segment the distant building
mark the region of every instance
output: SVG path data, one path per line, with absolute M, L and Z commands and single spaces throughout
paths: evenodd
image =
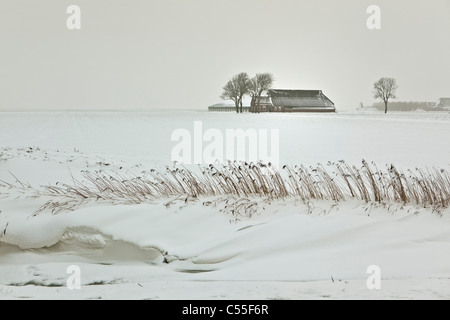
M 441 99 L 440 101 L 436 102 L 422 102 L 418 101 L 416 102 L 408 101 L 410 102 L 402 101 L 395 101 L 389 102 L 388 108 L 390 111 L 401 112 L 413 112 L 417 111 L 438 112 L 446 111 L 450 110 L 450 106 L 448 107 L 445 106 L 445 99 Z M 384 111 L 385 106 L 383 102 L 375 102 L 372 107 L 380 111 Z
M 235 105 L 225 104 L 216 104 L 208 107 L 208 111 L 225 112 L 236 112 L 236 108 Z M 245 106 L 243 106 L 243 112 L 248 112 L 250 108 L 251 107 Z
M 334 103 L 326 96 L 325 96 L 321 90 L 288 90 L 276 89 L 268 91 L 273 107 L 273 111 L 278 112 L 334 112 L 336 111 Z
M 446 109 L 450 109 L 450 98 L 440 98 L 437 104 L 437 107 L 440 108 Z

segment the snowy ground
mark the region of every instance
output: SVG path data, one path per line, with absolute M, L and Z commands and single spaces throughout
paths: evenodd
M 450 212 L 397 204 L 375 205 L 352 201 L 340 203 L 319 202 L 304 204 L 295 199 L 278 200 L 248 199 L 257 203 L 258 213 L 251 217 L 235 217 L 225 210 L 226 200 L 232 203 L 238 199 L 202 199 L 186 202 L 182 199 L 163 199 L 149 203 L 133 205 L 89 204 L 55 216 L 46 211 L 35 217 L 30 216 L 49 199 L 32 191 L 0 187 L 0 299 L 34 298 L 206 299 L 387 299 L 450 298 Z M 394 162 L 399 168 L 430 167 L 450 169 L 450 113 L 381 114 L 289 115 L 240 115 L 223 113 L 154 111 L 146 113 L 0 113 L 0 179 L 17 184 L 14 177 L 35 187 L 62 182 L 70 183 L 72 174 L 77 177 L 82 170 L 105 170 L 138 174 L 143 170 L 161 169 L 170 164 L 170 152 L 175 143 L 169 141 L 172 131 L 179 128 L 192 130 L 194 121 L 202 120 L 205 128 L 231 129 L 244 128 L 280 129 L 280 163 L 310 165 L 343 159 L 352 164 L 360 164 L 361 159 L 375 161 L 380 168 Z M 381 290 L 368 290 L 366 268 L 372 265 L 381 267 Z M 65 286 L 69 275 L 66 271 L 71 264 L 80 267 L 82 290 L 70 290 Z

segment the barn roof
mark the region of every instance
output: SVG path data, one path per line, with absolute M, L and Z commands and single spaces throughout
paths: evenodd
M 272 100 L 273 106 L 282 106 L 286 108 L 290 108 L 294 109 L 299 108 L 303 108 L 334 109 L 334 103 L 327 97 L 323 94 L 321 90 L 293 90 L 275 89 L 273 90 L 269 90 L 269 94 Z

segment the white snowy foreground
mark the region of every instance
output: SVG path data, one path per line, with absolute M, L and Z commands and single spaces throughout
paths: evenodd
M 257 198 L 245 199 L 250 203 L 256 202 L 257 213 L 251 216 L 233 215 L 228 207 L 240 200 L 235 198 L 167 199 L 132 205 L 92 202 L 54 216 L 49 210 L 32 216 L 50 197 L 28 190 L 0 186 L 0 299 L 323 299 L 450 299 L 450 211 L 397 204 L 368 204 L 354 200 L 338 203 L 321 201 L 305 204 L 297 199 L 270 200 Z M 379 167 L 394 162 L 399 168 L 428 167 L 450 168 L 450 114 L 419 114 L 382 116 L 378 114 L 298 115 L 264 115 L 255 120 L 255 115 L 210 114 L 193 112 L 177 117 L 172 113 L 156 112 L 145 114 L 101 114 L 5 113 L 0 116 L 0 179 L 16 185 L 16 178 L 35 187 L 63 182 L 68 183 L 83 170 L 104 169 L 136 173 L 153 168 L 159 169 L 170 163 L 170 131 L 182 127 L 189 128 L 195 120 L 203 120 L 206 126 L 222 129 L 243 127 L 268 128 L 268 121 L 280 129 L 281 145 L 280 163 L 322 163 L 343 159 L 355 164 L 363 158 L 376 161 Z M 369 290 L 367 283 L 369 266 L 378 266 L 381 271 L 381 289 Z M 69 276 L 67 268 L 76 265 L 81 271 L 81 289 L 71 290 L 66 286 Z M 317 134 L 307 139 L 291 138 L 294 133 L 305 136 L 309 131 Z

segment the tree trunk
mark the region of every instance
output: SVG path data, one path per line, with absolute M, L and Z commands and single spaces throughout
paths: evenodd
M 257 101 L 257 113 L 260 113 L 260 96 L 258 96 Z
M 251 113 L 255 113 L 255 110 L 256 98 L 257 97 L 253 96 L 251 102 L 250 111 Z
M 383 102 L 385 103 L 385 115 L 387 113 L 387 109 L 388 103 L 387 101 Z
M 236 112 L 239 113 L 239 102 L 237 99 L 235 102 Z

